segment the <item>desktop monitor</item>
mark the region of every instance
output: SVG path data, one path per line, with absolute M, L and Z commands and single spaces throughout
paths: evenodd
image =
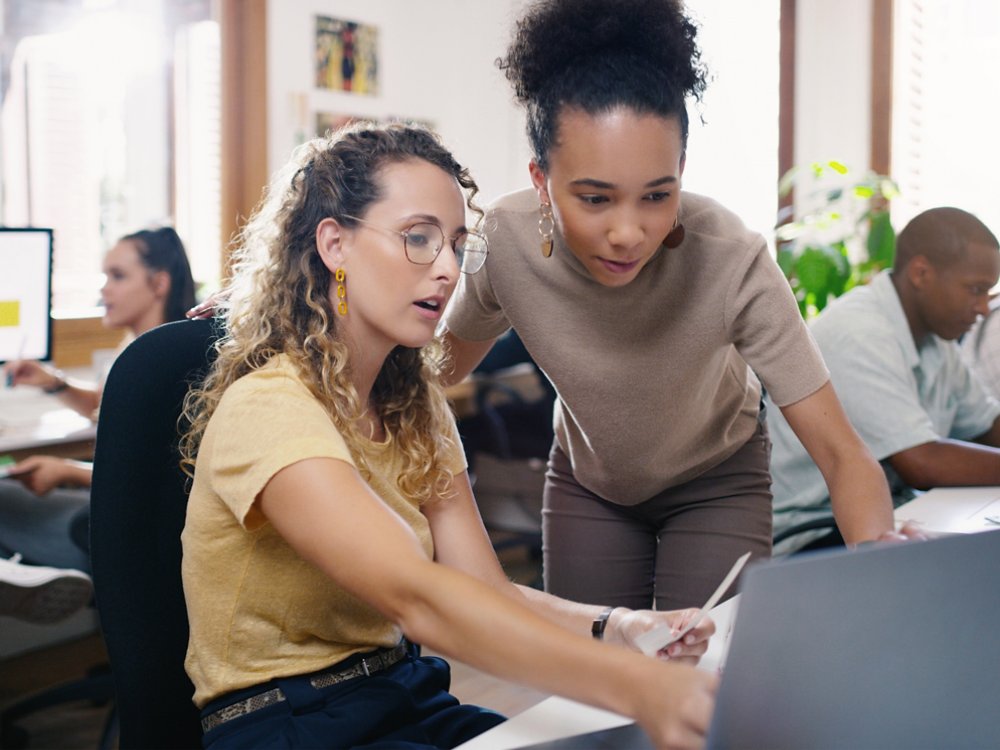
M 53 245 L 53 230 L 41 228 L 18 228 L 0 227 L 0 294 L 0 363 L 19 359 L 50 360 L 52 351 L 51 288 Z

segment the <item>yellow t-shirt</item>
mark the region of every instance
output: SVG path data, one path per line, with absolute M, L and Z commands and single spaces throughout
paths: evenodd
M 185 666 L 195 686 L 194 702 L 200 707 L 216 697 L 278 677 L 308 673 L 329 666 L 357 652 L 396 645 L 402 635 L 398 627 L 368 605 L 344 591 L 319 570 L 299 557 L 253 505 L 264 486 L 281 469 L 306 458 L 331 457 L 355 465 L 343 438 L 325 410 L 298 377 L 294 365 L 282 355 L 263 368 L 242 378 L 227 389 L 208 425 L 200 449 L 182 537 L 183 549 L 182 575 L 190 625 L 190 638 Z M 385 444 L 372 443 L 364 449 L 372 474 L 369 486 L 413 529 L 429 558 L 434 554 L 429 525 L 416 503 L 401 495 L 394 481 L 399 472 L 399 456 Z M 456 451 L 442 460 L 457 474 L 466 468 L 455 424 L 451 424 Z

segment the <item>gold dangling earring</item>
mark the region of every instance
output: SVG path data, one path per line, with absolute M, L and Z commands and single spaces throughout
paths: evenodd
M 685 228 L 679 221 L 679 213 L 675 218 L 674 223 L 669 233 L 664 239 L 662 245 L 669 249 L 677 248 L 683 241 L 685 237 Z
M 541 237 L 541 250 L 542 256 L 546 258 L 550 257 L 553 251 L 554 242 L 553 238 L 554 222 L 552 213 L 551 204 L 544 202 L 540 203 L 539 213 L 538 230 Z
M 346 316 L 347 312 L 346 293 L 346 288 L 344 284 L 346 277 L 345 272 L 343 268 L 338 268 L 335 273 L 335 280 L 338 282 L 336 292 L 338 300 L 338 311 L 341 316 Z

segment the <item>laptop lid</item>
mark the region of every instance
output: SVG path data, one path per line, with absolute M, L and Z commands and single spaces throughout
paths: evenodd
M 997 747 L 1000 742 L 1000 531 L 947 537 L 923 542 L 821 552 L 759 564 L 747 571 L 708 740 L 709 748 L 948 748 Z

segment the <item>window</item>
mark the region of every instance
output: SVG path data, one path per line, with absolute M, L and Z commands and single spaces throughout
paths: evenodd
M 892 173 L 900 185 L 901 195 L 893 204 L 893 220 L 898 229 L 919 212 L 938 205 L 954 205 L 975 214 L 996 233 L 1000 233 L 1000 207 L 995 198 L 995 172 L 1000 160 L 1000 144 L 995 133 L 1000 114 L 1000 85 L 995 74 L 1000 68 L 1000 4 L 981 0 L 897 0 L 894 24 L 894 69 L 893 94 Z
M 102 255 L 119 236 L 155 223 L 173 223 L 187 244 L 197 280 L 215 284 L 219 274 L 218 195 L 218 25 L 208 20 L 208 0 L 121 0 L 117 2 L 85 3 L 80 8 L 13 0 L 5 6 L 5 38 L 17 41 L 10 61 L 2 113 L 3 187 L 2 223 L 10 225 L 48 226 L 56 230 L 52 305 L 61 312 L 86 313 L 99 303 Z

